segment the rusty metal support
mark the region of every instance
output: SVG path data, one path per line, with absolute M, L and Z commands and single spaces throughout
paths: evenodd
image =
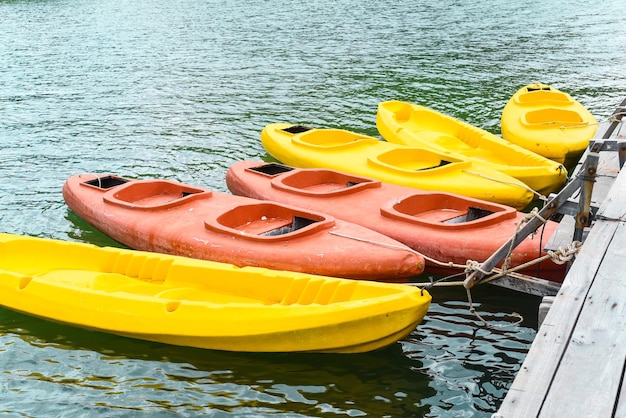
M 525 225 L 509 240 L 504 244 L 485 261 L 481 265 L 479 269 L 469 273 L 464 282 L 464 287 L 468 289 L 481 282 L 486 276 L 485 272 L 489 272 L 495 267 L 508 255 L 511 248 L 515 248 L 520 243 L 530 234 L 537 230 L 543 223 L 542 219 L 547 219 L 555 213 L 563 206 L 565 210 L 567 201 L 576 191 L 580 190 L 580 194 L 575 218 L 576 222 L 573 239 L 582 242 L 584 229 L 591 224 L 591 200 L 599 159 L 599 151 L 617 151 L 619 158 L 620 170 L 626 161 L 626 140 L 608 140 L 626 113 L 626 99 L 616 108 L 611 117 L 611 123 L 601 139 L 594 139 L 590 141 L 589 148 L 581 169 L 574 178 L 539 211 L 537 216 L 533 218 Z
M 620 171 L 626 161 L 626 140 L 618 140 L 617 143 L 617 150 L 619 159 L 619 163 Z
M 585 192 L 589 194 L 589 201 L 586 206 L 587 219 L 580 218 L 585 221 L 585 225 L 589 220 L 589 206 L 593 184 L 593 177 L 590 179 L 584 178 L 588 175 L 596 172 L 598 160 L 598 156 L 595 152 L 594 155 L 589 155 L 585 161 L 580 175 L 573 179 L 538 212 L 537 216 L 534 217 L 525 225 L 510 239 L 505 243 L 485 261 L 480 265 L 480 271 L 472 271 L 464 281 L 464 287 L 468 289 L 481 282 L 485 275 L 482 271 L 489 272 L 501 262 L 508 254 L 511 248 L 515 248 L 520 243 L 529 235 L 538 229 L 543 223 L 542 219 L 547 219 L 555 213 L 577 190 L 582 189 L 581 185 L 584 181 L 589 183 Z
M 591 225 L 591 217 L 590 210 L 593 187 L 595 180 L 599 158 L 598 153 L 602 143 L 596 142 L 588 154 L 583 169 L 579 175 L 581 181 L 579 201 L 578 202 L 578 212 L 575 218 L 576 222 L 573 239 L 575 241 L 582 242 L 584 229 Z

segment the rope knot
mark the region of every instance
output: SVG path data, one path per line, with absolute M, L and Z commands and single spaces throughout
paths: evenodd
M 522 223 L 526 223 L 530 222 L 533 218 L 537 218 L 542 221 L 543 224 L 547 223 L 547 220 L 540 215 L 539 214 L 539 209 L 535 206 L 530 212 L 525 215 L 522 221 Z
M 470 273 L 476 271 L 480 272 L 484 275 L 488 275 L 492 272 L 490 271 L 485 271 L 485 270 L 481 268 L 481 264 L 474 260 L 467 260 L 466 263 L 465 271 L 466 273 Z
M 560 265 L 571 261 L 574 256 L 578 254 L 582 245 L 582 243 L 578 241 L 574 241 L 564 248 L 560 248 L 555 251 L 549 251 L 547 252 L 553 262 Z

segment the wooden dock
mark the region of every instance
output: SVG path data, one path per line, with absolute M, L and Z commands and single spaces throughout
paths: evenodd
M 568 417 L 626 417 L 626 387 L 624 382 L 626 373 L 626 170 L 615 169 L 614 164 L 619 153 L 612 145 L 626 139 L 626 128 L 623 123 L 613 124 L 614 130 L 606 123 L 601 125 L 596 136 L 601 144 L 604 137 L 609 143 L 601 152 L 608 152 L 597 166 L 608 173 L 595 190 L 592 204 L 598 204 L 594 223 L 538 331 L 530 350 L 500 408 L 493 418 Z

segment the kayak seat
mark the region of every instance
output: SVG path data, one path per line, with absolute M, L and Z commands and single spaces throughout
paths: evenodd
M 204 224 L 207 229 L 226 234 L 236 236 L 241 239 L 264 241 L 278 241 L 287 240 L 299 236 L 305 236 L 316 233 L 332 226 L 335 222 L 334 218 L 315 213 L 267 202 L 255 204 L 241 205 L 222 213 L 207 214 Z
M 339 148 L 363 145 L 375 144 L 379 142 L 376 138 L 368 137 L 340 129 L 314 129 L 297 136 L 293 141 L 302 145 L 311 146 L 318 148 L 320 147 L 329 148 Z
M 529 93 L 520 94 L 518 100 L 520 104 L 543 102 L 554 102 L 562 104 L 565 103 L 573 103 L 573 99 L 568 95 L 566 93 L 541 89 L 543 90 L 529 90 Z
M 358 193 L 364 189 L 377 188 L 381 188 L 381 182 L 377 180 L 352 175 L 332 170 L 320 169 L 308 169 L 293 172 L 276 178 L 272 180 L 272 187 L 292 193 L 301 195 L 330 196 L 334 196 Z
M 135 181 L 112 190 L 103 195 L 103 200 L 107 203 L 132 209 L 166 209 L 186 203 L 193 199 L 208 197 L 212 195 L 212 191 L 185 185 L 171 181 L 165 180 L 147 180 L 143 181 Z
M 480 225 L 484 226 L 497 223 L 504 219 L 516 216 L 516 211 L 512 208 L 486 202 L 471 202 L 466 199 L 443 193 L 428 193 L 408 196 L 397 202 L 391 202 L 381 207 L 381 215 L 388 218 L 401 220 L 408 223 L 423 224 L 440 228 L 457 229 Z
M 543 125 L 547 124 L 566 125 L 581 124 L 586 123 L 578 112 L 569 110 L 554 108 L 547 108 L 528 112 L 523 117 L 523 122 L 529 125 Z

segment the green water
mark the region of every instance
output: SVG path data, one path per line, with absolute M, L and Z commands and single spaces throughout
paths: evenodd
M 570 93 L 603 121 L 626 96 L 623 12 L 626 1 L 527 1 L 481 0 L 470 2 L 450 0 L 407 2 L 341 0 L 335 1 L 117 1 L 113 2 L 0 0 L 0 231 L 109 245 L 117 245 L 68 211 L 59 191 L 70 175 L 87 172 L 108 172 L 134 177 L 167 178 L 226 192 L 224 172 L 235 160 L 268 158 L 259 141 L 260 130 L 270 122 L 291 122 L 323 127 L 339 127 L 376 136 L 375 113 L 379 101 L 397 99 L 429 106 L 498 134 L 503 103 L 521 86 L 538 80 Z M 387 349 L 363 355 L 266 355 L 212 352 L 160 345 L 74 329 L 0 309 L 0 412 L 16 416 L 287 416 L 416 416 L 487 417 L 498 408 L 535 335 L 538 299 L 488 287 L 473 292 L 478 312 L 498 328 L 485 328 L 470 314 L 465 293 L 458 289 L 436 289 L 428 317 L 409 337 Z M 526 320 L 514 326 L 511 312 L 520 312 Z

